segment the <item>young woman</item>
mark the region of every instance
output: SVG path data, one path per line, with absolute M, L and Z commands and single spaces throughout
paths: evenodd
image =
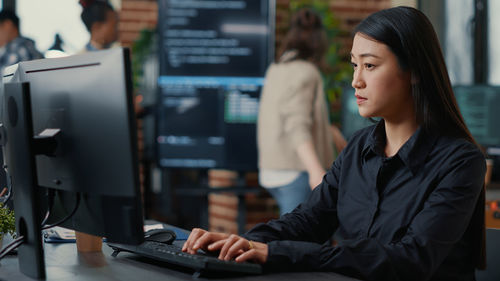
M 474 280 L 475 267 L 483 263 L 484 198 L 483 185 L 485 169 L 485 159 L 465 125 L 456 103 L 436 35 L 429 20 L 418 10 L 406 7 L 397 7 L 372 14 L 355 29 L 351 57 L 354 73 L 352 85 L 355 89 L 360 114 L 365 117 L 382 117 L 376 125 L 361 130 L 355 134 L 306 202 L 289 214 L 266 224 L 260 224 L 241 237 L 194 229 L 182 250 L 192 253 L 200 248 L 220 252 L 219 258 L 262 263 L 269 269 L 285 270 L 291 268 L 299 270 L 333 271 L 369 280 Z M 325 243 L 336 230 L 341 238 L 336 246 Z
M 110 47 L 118 38 L 118 16 L 111 5 L 105 0 L 79 0 L 83 8 L 81 15 L 82 20 L 90 34 L 90 41 L 85 47 L 85 51 L 90 51 L 106 49 Z
M 280 59 L 268 67 L 259 107 L 259 115 L 257 127 L 258 137 L 259 165 L 259 183 L 266 188 L 278 203 L 281 215 L 289 212 L 307 199 L 312 189 L 320 183 L 326 170 L 334 160 L 334 143 L 324 91 L 319 66 L 322 62 L 327 46 L 326 35 L 320 17 L 310 9 L 301 9 L 293 16 L 290 29 L 282 45 Z M 340 144 L 344 139 L 340 135 L 340 140 L 336 139 L 335 143 Z

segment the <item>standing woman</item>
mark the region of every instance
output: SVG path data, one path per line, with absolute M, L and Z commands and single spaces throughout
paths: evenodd
M 250 260 L 265 264 L 271 270 L 291 270 L 333 271 L 368 280 L 438 280 L 442 281 L 475 280 L 475 268 L 483 266 L 484 190 L 485 158 L 471 136 L 458 109 L 437 37 L 429 21 L 422 12 L 410 7 L 398 7 L 376 12 L 362 21 L 355 31 L 351 53 L 351 59 L 354 70 L 352 85 L 355 89 L 360 116 L 382 118 L 376 125 L 357 131 L 307 201 L 292 212 L 276 220 L 255 227 L 241 237 L 195 229 L 184 245 L 184 250 L 191 253 L 197 249 L 220 250 L 219 258 L 240 261 Z M 335 247 L 325 243 L 336 230 L 341 238 Z
M 268 68 L 259 106 L 258 131 L 259 173 L 259 183 L 268 190 L 277 201 L 282 215 L 291 211 L 308 197 L 312 189 L 320 183 L 325 171 L 332 164 L 334 157 L 333 142 L 329 120 L 328 110 L 323 89 L 323 83 L 318 67 L 322 62 L 327 46 L 326 35 L 320 17 L 309 9 L 302 9 L 295 14 L 292 20 L 290 30 L 287 34 L 282 47 L 280 59 Z
M 111 5 L 105 0 L 79 0 L 83 8 L 81 15 L 82 20 L 90 34 L 90 40 L 85 47 L 85 51 L 92 51 L 110 48 L 113 43 L 118 39 L 118 16 Z

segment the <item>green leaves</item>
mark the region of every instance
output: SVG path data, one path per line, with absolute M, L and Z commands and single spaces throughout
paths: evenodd
M 0 236 L 1 236 L 7 233 L 14 235 L 15 233 L 15 219 L 14 212 L 9 209 L 6 206 L 5 208 L 1 202 L 0 204 Z
M 131 48 L 132 54 L 132 72 L 134 88 L 137 91 L 141 86 L 141 81 L 143 74 L 143 69 L 144 63 L 149 55 L 153 52 L 153 45 L 155 42 L 154 37 L 155 39 L 156 29 L 146 28 L 141 30 L 139 36 L 133 43 Z

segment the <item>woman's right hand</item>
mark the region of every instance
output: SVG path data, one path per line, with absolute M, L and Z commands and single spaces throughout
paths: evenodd
M 205 230 L 198 228 L 194 228 L 191 232 L 188 238 L 184 244 L 182 248 L 182 252 L 187 252 L 191 254 L 196 254 L 197 250 L 201 249 L 205 251 L 209 251 L 208 248 L 209 245 L 215 242 L 229 238 L 229 234 L 221 233 L 209 232 Z
M 254 241 L 250 241 L 244 238 L 234 234 L 216 233 L 197 228 L 194 228 L 182 248 L 182 252 L 187 252 L 191 254 L 195 254 L 199 248 L 205 251 L 220 251 L 218 259 L 229 261 L 234 259 L 237 262 L 241 262 L 250 261 L 262 264 L 266 262 L 268 254 L 268 248 L 267 244 Z

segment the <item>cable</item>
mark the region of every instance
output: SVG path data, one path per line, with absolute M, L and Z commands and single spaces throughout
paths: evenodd
M 8 188 L 6 187 L 4 187 L 0 193 L 0 197 L 3 197 L 6 192 L 7 194 Z
M 0 252 L 0 260 L 2 259 L 9 253 L 13 250 L 20 246 L 21 244 L 25 242 L 25 238 L 24 236 L 20 236 L 13 241 L 3 249 Z M 75 206 L 69 215 L 68 215 L 59 221 L 53 224 L 43 226 L 42 229 L 43 230 L 56 226 L 63 223 L 74 215 L 79 206 L 80 200 L 80 195 L 78 192 L 76 195 L 76 201 Z M 48 193 L 49 199 L 49 204 L 46 216 L 43 221 L 46 222 L 50 214 L 52 208 L 54 196 L 54 191 L 50 192 L 50 188 Z
M 54 204 L 55 190 L 50 188 L 47 191 L 48 202 L 47 205 L 47 211 L 45 216 L 41 224 L 43 226 L 47 223 L 48 219 L 49 218 Z
M 1 196 L 0 199 L 4 206 L 6 206 L 9 200 L 11 199 L 12 195 L 12 187 L 11 183 L 12 181 L 10 175 L 7 173 L 6 172 L 7 187 L 4 187 L 4 189 L 7 189 L 7 195 Z M 3 193 L 3 190 L 2 191 Z
M 80 200 L 80 193 L 76 193 L 76 201 L 74 209 L 72 210 L 70 214 L 65 217 L 57 222 L 49 225 L 42 226 L 42 230 L 43 230 L 57 226 L 63 223 L 73 216 L 76 212 L 79 206 Z
M 2 259 L 9 253 L 13 250 L 20 246 L 21 244 L 25 242 L 24 240 L 24 236 L 20 236 L 14 240 L 8 245 L 3 249 L 0 252 L 0 260 Z

